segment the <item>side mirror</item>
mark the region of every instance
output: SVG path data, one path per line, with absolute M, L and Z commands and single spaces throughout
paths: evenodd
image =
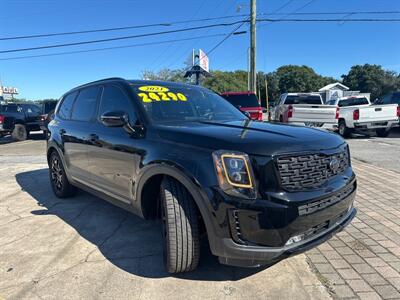
M 124 112 L 120 111 L 112 111 L 114 112 L 110 112 L 104 113 L 101 117 L 101 121 L 105 126 L 110 127 L 122 127 L 129 123 L 129 119 L 128 114 Z

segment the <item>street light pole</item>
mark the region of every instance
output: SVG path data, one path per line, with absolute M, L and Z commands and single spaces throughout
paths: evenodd
M 256 92 L 256 0 L 251 0 L 250 19 L 250 81 L 250 91 L 252 92 Z

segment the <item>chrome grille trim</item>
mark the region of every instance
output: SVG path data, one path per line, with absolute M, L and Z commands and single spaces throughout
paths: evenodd
M 330 178 L 336 175 L 343 173 L 350 165 L 347 146 L 338 152 L 333 154 L 316 153 L 312 154 L 288 155 L 280 156 L 276 158 L 276 161 L 279 173 L 281 184 L 284 189 L 290 191 L 297 191 L 313 189 L 320 187 Z M 330 169 L 329 165 L 334 158 L 340 163 L 335 173 Z

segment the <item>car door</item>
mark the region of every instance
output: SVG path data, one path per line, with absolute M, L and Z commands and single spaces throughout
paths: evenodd
M 40 130 L 39 125 L 39 117 L 41 113 L 41 108 L 35 105 L 28 105 L 25 107 L 26 119 L 26 124 L 29 131 L 35 131 Z
M 88 160 L 87 147 L 90 137 L 90 130 L 97 111 L 97 101 L 99 94 L 100 86 L 92 86 L 82 89 L 77 93 L 73 93 L 64 100 L 60 108 L 60 115 L 65 107 L 66 120 L 60 123 L 61 125 L 59 129 L 64 150 L 64 156 L 69 173 L 73 178 L 75 180 L 87 185 L 89 183 L 90 175 L 88 171 L 89 162 Z M 66 100 L 70 102 L 72 98 L 73 103 L 69 113 L 65 102 Z
M 131 99 L 119 86 L 113 85 L 105 85 L 103 89 L 96 120 L 91 128 L 91 135 L 93 138 L 89 144 L 88 148 L 89 158 L 89 171 L 91 175 L 91 182 L 97 189 L 122 201 L 128 203 L 132 200 L 133 195 L 132 190 L 136 177 L 137 164 L 140 162 L 140 151 L 138 147 L 138 140 L 132 137 L 125 127 L 107 127 L 101 123 L 101 116 L 105 113 L 118 111 L 127 113 L 131 124 L 135 123 L 137 116 Z

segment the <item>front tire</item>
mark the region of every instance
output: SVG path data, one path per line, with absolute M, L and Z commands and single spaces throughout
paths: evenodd
M 28 137 L 28 132 L 25 125 L 20 124 L 16 124 L 12 132 L 12 138 L 18 141 L 23 141 L 27 139 Z
M 388 130 L 385 129 L 387 128 L 378 128 L 380 129 L 376 129 L 376 133 L 378 137 L 386 137 L 388 136 L 390 131 Z
M 199 229 L 198 215 L 197 208 L 191 196 L 185 187 L 177 181 L 166 176 L 161 183 L 161 215 L 163 223 L 164 249 L 164 259 L 167 271 L 170 273 L 177 273 L 191 271 L 197 268 L 199 260 L 200 252 Z
M 50 157 L 49 164 L 49 173 L 51 185 L 54 193 L 58 198 L 66 198 L 75 195 L 77 191 L 76 187 L 70 184 L 67 178 L 64 167 L 60 157 L 56 151 L 53 151 Z

